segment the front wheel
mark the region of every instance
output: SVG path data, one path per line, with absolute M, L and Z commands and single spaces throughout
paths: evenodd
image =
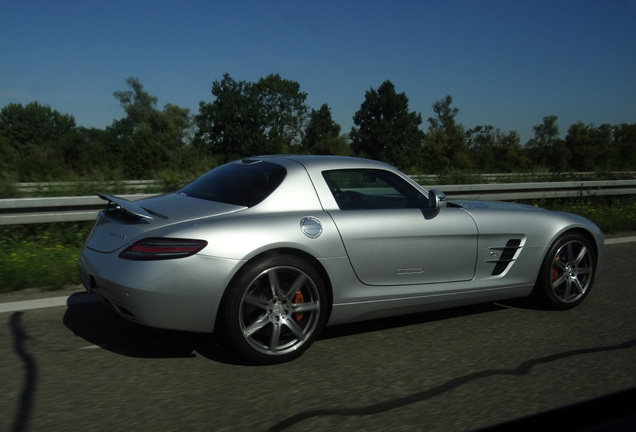
M 588 294 L 591 289 L 596 270 L 596 259 L 594 251 L 589 241 L 581 235 L 576 233 L 568 233 L 559 238 L 550 249 L 545 258 L 539 274 L 534 294 L 547 306 L 554 309 L 570 309 L 581 303 Z
M 272 364 L 284 362 L 297 358 L 313 343 L 325 323 L 327 307 L 324 283 L 316 270 L 304 260 L 294 256 L 271 256 L 255 262 L 240 273 L 230 286 L 224 312 L 225 329 L 228 341 L 238 352 L 251 361 L 262 364 Z

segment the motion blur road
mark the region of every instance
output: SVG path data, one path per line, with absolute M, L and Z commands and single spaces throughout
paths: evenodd
M 558 312 L 534 309 L 519 301 L 475 306 L 329 328 L 302 358 L 287 364 L 259 367 L 246 365 L 208 336 L 143 328 L 123 320 L 78 287 L 48 296 L 63 297 L 63 305 L 34 309 L 6 307 L 0 314 L 0 361 L 1 379 L 0 431 L 120 431 L 335 431 L 464 431 L 478 429 L 636 387 L 636 242 L 607 245 L 605 266 L 588 299 L 575 310 Z M 42 294 L 24 292 L 0 296 L 0 306 L 41 298 Z

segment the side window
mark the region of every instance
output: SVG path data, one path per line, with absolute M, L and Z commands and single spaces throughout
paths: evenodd
M 353 169 L 349 170 L 340 170 L 324 171 L 323 175 L 340 209 L 345 210 L 418 208 L 426 206 L 427 200 L 420 192 L 398 176 L 388 171 L 378 170 L 370 170 Z

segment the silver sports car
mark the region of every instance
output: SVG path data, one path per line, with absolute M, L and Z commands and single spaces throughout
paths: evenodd
M 394 167 L 380 162 L 350 157 L 285 155 L 243 159 L 217 167 L 175 193 L 135 201 L 99 194 L 109 204 L 99 215 L 78 262 L 83 285 L 125 318 L 148 326 L 187 331 L 220 333 L 237 352 L 256 363 L 277 363 L 297 358 L 310 346 L 324 326 L 402 314 L 533 295 L 549 308 L 568 309 L 582 302 L 589 293 L 603 257 L 603 235 L 597 226 L 582 217 L 512 203 L 457 200 L 448 201 L 441 191 L 424 189 Z

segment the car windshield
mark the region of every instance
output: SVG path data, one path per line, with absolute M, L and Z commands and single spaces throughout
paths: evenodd
M 205 174 L 176 193 L 193 197 L 236 205 L 250 207 L 254 206 L 261 202 L 279 186 L 285 177 L 286 169 L 282 166 L 269 162 L 258 160 L 241 160 L 220 166 Z

